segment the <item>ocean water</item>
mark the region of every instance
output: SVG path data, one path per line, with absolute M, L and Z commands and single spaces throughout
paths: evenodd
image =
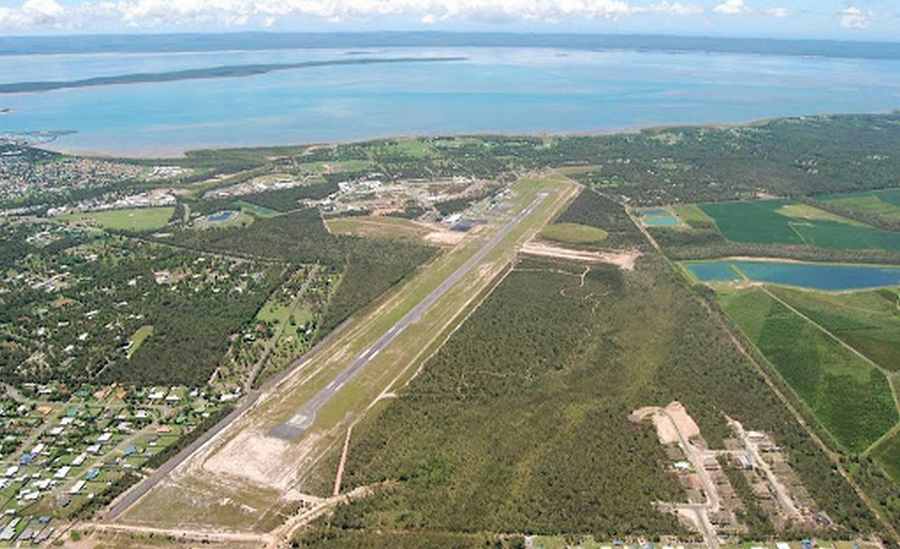
M 73 131 L 50 145 L 58 150 L 129 155 L 171 155 L 202 147 L 275 145 L 357 140 L 388 136 L 487 133 L 590 133 L 671 124 L 738 123 L 768 117 L 825 113 L 890 111 L 900 107 L 900 61 L 717 53 L 677 53 L 653 51 L 590 51 L 516 48 L 421 48 L 337 49 L 163 53 L 31 55 L 0 56 L 0 83 L 81 79 L 89 77 L 259 63 L 283 63 L 364 57 L 463 56 L 467 60 L 454 62 L 332 66 L 290 70 L 249 77 L 105 86 L 34 93 L 0 95 L 0 107 L 13 110 L 0 116 L 0 132 Z
M 698 279 L 705 282 L 738 280 L 734 267 L 752 281 L 829 291 L 856 290 L 889 286 L 900 286 L 900 268 L 865 265 L 859 265 L 765 261 L 737 261 L 722 260 L 716 261 L 689 262 L 684 264 Z

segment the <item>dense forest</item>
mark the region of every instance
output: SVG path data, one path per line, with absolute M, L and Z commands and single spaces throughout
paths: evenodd
M 845 537 L 877 530 L 874 520 L 850 488 L 737 349 L 717 318 L 657 255 L 642 258 L 635 273 L 622 273 L 610 267 L 593 267 L 581 287 L 578 278 L 583 268 L 550 261 L 523 261 L 376 420 L 366 420 L 355 429 L 345 479 L 353 487 L 389 480 L 397 482 L 393 488 L 342 508 L 323 528 L 351 531 L 367 528 L 461 532 L 592 533 L 598 540 L 682 532 L 673 518 L 655 511 L 651 502 L 684 497 L 668 473 L 653 430 L 627 422 L 628 413 L 638 407 L 680 400 L 697 421 L 711 447 L 720 449 L 729 432 L 724 413 L 751 427 L 773 433 L 813 497 L 839 526 L 831 535 Z

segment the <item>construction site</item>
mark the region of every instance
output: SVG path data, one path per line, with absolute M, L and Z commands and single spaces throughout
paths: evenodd
M 748 430 L 737 420 L 726 418 L 734 436 L 724 440 L 724 449 L 710 449 L 697 424 L 682 404 L 676 401 L 664 407 L 646 407 L 634 411 L 629 418 L 635 423 L 651 421 L 669 462 L 668 466 L 684 490 L 685 502 L 658 502 L 660 512 L 672 513 L 701 537 L 706 546 L 715 548 L 740 541 L 750 531 L 743 519 L 752 507 L 762 510 L 777 532 L 789 532 L 792 528 L 826 532 L 831 524 L 829 517 L 817 508 L 797 475 L 792 469 L 782 448 L 775 444 L 767 433 Z M 734 481 L 749 488 L 750 494 L 741 495 Z

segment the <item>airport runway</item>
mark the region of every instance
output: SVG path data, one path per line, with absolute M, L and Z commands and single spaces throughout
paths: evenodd
M 522 220 L 533 212 L 536 207 L 547 197 L 547 193 L 540 193 L 530 205 L 508 222 L 487 241 L 478 251 L 403 317 L 389 330 L 378 339 L 372 346 L 361 353 L 324 388 L 307 401 L 290 420 L 276 427 L 271 431 L 271 435 L 283 439 L 294 440 L 300 437 L 313 423 L 319 410 L 328 403 L 337 392 L 385 348 L 391 344 L 407 327 L 421 319 L 424 315 L 441 297 L 464 277 L 498 246 Z

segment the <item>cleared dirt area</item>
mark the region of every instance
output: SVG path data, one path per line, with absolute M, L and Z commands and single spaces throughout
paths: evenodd
M 357 216 L 335 218 L 326 220 L 326 224 L 332 233 L 373 238 L 400 239 L 417 240 L 441 246 L 454 246 L 460 243 L 465 237 L 467 233 L 449 230 L 446 226 L 432 223 L 426 223 L 405 219 L 383 216 Z
M 700 430 L 696 423 L 690 416 L 684 406 L 679 402 L 675 401 L 663 408 L 653 407 L 647 407 L 636 410 L 631 416 L 637 423 L 646 419 L 651 419 L 657 431 L 658 437 L 662 445 L 676 444 L 680 442 L 682 436 L 684 440 L 689 440 L 700 435 Z
M 640 251 L 632 250 L 613 252 L 596 252 L 572 249 L 558 246 L 538 241 L 532 241 L 523 246 L 521 252 L 530 255 L 558 258 L 583 262 L 612 264 L 627 272 L 634 269 L 636 261 L 641 255 Z

